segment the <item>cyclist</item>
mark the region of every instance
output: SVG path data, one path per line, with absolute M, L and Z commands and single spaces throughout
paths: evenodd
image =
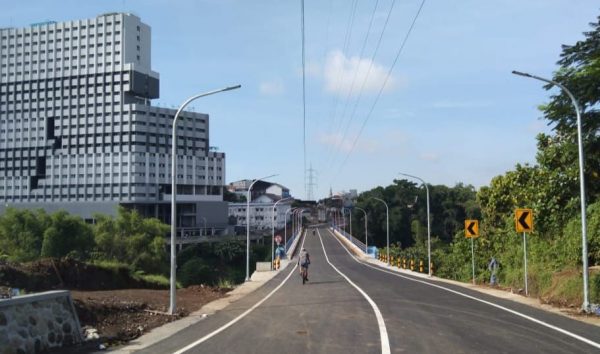
M 307 281 L 308 281 L 308 269 L 310 262 L 310 256 L 308 252 L 305 248 L 302 248 L 302 249 L 299 255 L 298 264 L 300 267 L 300 275 L 302 276 L 303 284 Z

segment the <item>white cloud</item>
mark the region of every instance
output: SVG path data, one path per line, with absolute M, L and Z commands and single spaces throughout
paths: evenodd
M 360 58 L 356 56 L 348 58 L 339 50 L 333 50 L 328 55 L 323 69 L 323 73 L 325 81 L 325 91 L 343 96 L 345 96 L 349 94 L 354 79 L 354 85 L 352 89 L 352 95 L 358 95 L 365 79 L 363 93 L 377 93 L 381 88 L 389 70 L 387 67 L 376 63 L 367 58 Z M 390 76 L 383 91 L 389 91 L 395 88 L 400 80 Z
M 268 81 L 264 81 L 260 83 L 259 88 L 260 93 L 264 95 L 273 96 L 279 95 L 283 94 L 285 90 L 284 85 L 281 79 L 275 79 L 277 80 Z
M 352 146 L 355 138 L 355 134 L 347 134 L 345 141 L 341 133 L 335 133 L 331 134 L 323 134 L 319 136 L 319 142 L 324 145 L 331 146 L 337 150 L 341 152 L 347 153 L 351 151 L 356 152 L 374 153 L 378 149 L 378 144 L 376 140 L 368 140 L 363 138 L 359 138 L 353 150 L 352 151 Z

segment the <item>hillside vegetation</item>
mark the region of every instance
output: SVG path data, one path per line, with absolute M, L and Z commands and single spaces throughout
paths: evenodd
M 473 187 L 460 184 L 453 187 L 429 185 L 431 202 L 432 258 L 436 275 L 464 281 L 471 280 L 471 246 L 464 234 L 464 219 L 480 219 L 480 237 L 475 240 L 475 257 L 477 280 L 483 282 L 489 279 L 488 262 L 494 256 L 500 263 L 499 284 L 519 289 L 523 287 L 523 236 L 515 231 L 515 208 L 531 208 L 534 214 L 534 231 L 527 236 L 529 294 L 540 297 L 547 301 L 576 306 L 582 304 L 582 248 L 576 115 L 572 102 L 566 93 L 550 85 L 544 87 L 552 92 L 548 101 L 539 106 L 543 119 L 552 129 L 552 134 L 538 134 L 536 164 L 517 164 L 514 169 L 492 179 L 490 184 L 476 191 Z M 578 100 L 582 110 L 582 134 L 584 146 L 587 214 L 588 262 L 591 267 L 590 282 L 590 302 L 600 303 L 600 274 L 597 269 L 600 262 L 600 112 L 600 17 L 599 21 L 591 24 L 592 30 L 584 34 L 584 39 L 573 45 L 564 45 L 553 80 L 567 86 Z M 415 257 L 426 261 L 427 249 L 427 218 L 425 189 L 411 180 L 395 180 L 393 185 L 375 188 L 360 195 L 357 205 L 368 210 L 370 242 L 384 248 L 386 244 L 385 207 L 370 197 L 386 199 L 390 207 L 390 230 L 391 254 L 406 257 Z M 359 213 L 354 213 L 353 228 L 355 236 L 364 235 L 363 220 Z

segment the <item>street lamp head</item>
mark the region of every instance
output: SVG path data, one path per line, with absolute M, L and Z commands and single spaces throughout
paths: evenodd
M 532 77 L 532 75 L 527 73 L 522 72 L 514 70 L 513 69 L 512 74 L 513 74 L 526 77 Z
M 225 87 L 227 88 L 223 89 L 223 91 L 226 91 L 233 90 L 241 88 L 241 85 L 234 85 L 236 86 Z

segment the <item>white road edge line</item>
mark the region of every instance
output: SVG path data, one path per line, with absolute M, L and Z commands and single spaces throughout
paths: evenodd
M 391 353 L 390 345 L 386 327 L 385 322 L 381 313 L 375 302 L 359 287 L 354 283 L 343 273 L 339 270 L 330 262 L 321 237 L 320 231 L 317 228 L 317 231 L 323 250 L 326 259 L 330 266 L 343 277 L 345 278 L 347 282 L 359 291 L 364 298 L 368 301 L 372 308 L 375 314 L 377 321 L 380 334 L 381 348 L 381 354 L 387 354 Z
M 172 354 L 180 354 L 185 352 L 204 342 L 228 328 L 246 316 L 262 304 L 267 300 L 277 291 L 283 286 L 295 271 L 297 267 L 297 262 L 288 275 L 280 284 L 261 300 L 255 304 L 250 308 L 226 324 L 196 341 L 180 349 Z M 306 238 L 306 230 L 304 233 L 304 237 L 302 241 L 302 247 Z
M 600 343 L 591 340 L 561 328 L 542 321 L 535 318 L 497 304 L 448 288 L 421 280 L 409 277 L 374 266 L 365 263 L 359 260 L 353 255 L 348 250 L 334 234 L 328 229 L 328 230 L 332 235 L 343 247 L 350 256 L 358 263 L 376 270 L 396 276 L 412 281 L 424 284 L 444 290 L 494 307 L 505 311 L 538 324 L 566 335 L 599 349 L 600 349 Z

